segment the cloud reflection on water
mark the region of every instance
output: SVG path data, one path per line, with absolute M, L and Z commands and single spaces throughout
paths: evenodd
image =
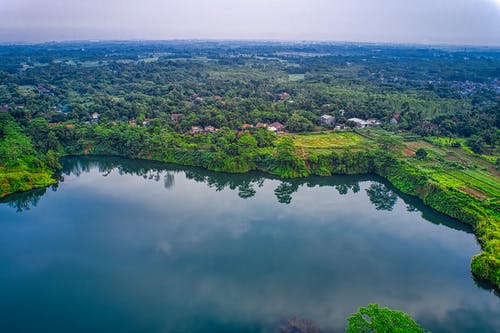
M 283 181 L 256 173 L 241 175 L 216 174 L 192 168 L 117 159 L 77 159 L 67 160 L 66 179 L 55 193 L 48 193 L 29 214 L 8 215 L 12 221 L 24 221 L 23 230 L 11 225 L 0 237 L 0 253 L 16 253 L 5 267 L 16 268 L 40 279 L 55 278 L 63 297 L 82 298 L 80 280 L 91 289 L 95 299 L 82 307 L 92 307 L 94 303 L 109 304 L 110 308 L 137 319 L 136 328 L 148 321 L 160 331 L 193 331 L 210 328 L 220 330 L 230 327 L 242 332 L 254 326 L 273 327 L 279 320 L 293 316 L 310 319 L 326 330 L 341 330 L 347 316 L 359 307 L 374 302 L 411 313 L 424 327 L 438 331 L 491 331 L 500 325 L 500 300 L 474 285 L 469 272 L 469 260 L 479 249 L 470 229 L 423 206 L 419 201 L 403 196 L 375 176 L 312 178 Z M 15 298 L 16 287 L 31 290 L 37 295 L 42 287 L 33 282 L 16 285 L 14 281 L 14 287 L 6 293 L 7 305 Z M 53 303 L 40 312 L 61 310 Z M 36 262 L 44 262 L 44 267 L 34 266 Z M 127 300 L 118 306 L 117 300 Z M 37 223 L 30 222 L 35 215 Z

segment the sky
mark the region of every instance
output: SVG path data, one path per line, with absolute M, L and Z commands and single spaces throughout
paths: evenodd
M 0 0 L 0 42 L 32 42 L 78 40 L 109 40 L 140 39 L 149 40 L 194 39 L 311 40 L 434 44 L 489 45 L 500 46 L 500 0 L 254 0 Z

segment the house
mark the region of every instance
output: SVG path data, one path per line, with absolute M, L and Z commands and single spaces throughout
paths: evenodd
M 282 92 L 284 93 L 279 94 L 281 100 L 283 100 L 290 97 L 292 96 L 288 93 L 286 92 Z
M 391 119 L 390 118 L 390 123 L 393 124 L 398 124 L 400 120 L 400 113 L 394 113 Z
M 335 122 L 335 117 L 334 117 L 330 115 L 325 115 L 327 114 L 320 116 L 320 121 L 322 124 L 329 125 L 333 125 Z
M 205 133 L 204 132 L 204 128 L 200 126 L 192 126 L 190 131 L 188 132 L 191 134 Z
M 243 124 L 241 127 L 242 130 L 249 129 L 247 128 L 251 128 L 254 126 L 250 124 Z
M 362 119 L 356 118 L 349 118 L 348 121 L 350 122 L 354 122 L 356 125 L 356 127 L 362 128 L 372 125 L 366 121 Z
M 158 118 L 145 118 L 142 124 L 145 125 L 146 125 L 150 122 L 155 120 Z
M 272 126 L 268 126 L 267 128 L 268 130 L 273 132 L 277 134 L 278 133 L 278 129 L 276 127 Z
M 171 120 L 175 122 L 176 122 L 182 117 L 184 116 L 181 114 L 171 114 Z
M 266 128 L 268 125 L 264 123 L 260 122 L 259 121 L 256 125 L 257 128 L 261 128 L 262 127 Z
M 365 121 L 371 125 L 379 125 L 382 123 L 378 120 L 380 119 L 374 118 L 369 118 Z
M 205 128 L 205 132 L 208 133 L 213 133 L 217 131 L 217 128 L 216 128 L 212 126 L 206 126 Z
M 284 125 L 278 122 L 274 122 L 270 124 L 268 128 L 269 130 L 269 127 L 274 127 L 279 132 L 283 132 L 285 127 Z
M 91 118 L 92 116 L 92 120 L 97 121 L 99 119 L 100 115 L 98 112 L 93 112 Z

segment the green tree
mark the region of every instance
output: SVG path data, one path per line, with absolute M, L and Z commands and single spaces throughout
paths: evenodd
M 416 152 L 415 156 L 416 156 L 417 159 L 423 160 L 427 158 L 428 154 L 427 150 L 423 148 L 419 148 Z
M 288 131 L 293 132 L 301 132 L 310 131 L 313 127 L 313 125 L 311 121 L 297 113 L 293 113 L 290 117 L 285 124 Z
M 478 136 L 473 136 L 468 139 L 467 139 L 466 143 L 472 150 L 474 152 L 478 154 L 482 154 L 484 151 L 483 145 L 485 144 L 482 138 Z
M 366 307 L 361 307 L 358 312 L 352 315 L 348 319 L 348 325 L 345 332 L 348 333 L 425 333 L 426 331 L 419 326 L 410 316 L 400 311 L 396 311 L 386 308 L 382 308 L 375 304 L 371 304 Z

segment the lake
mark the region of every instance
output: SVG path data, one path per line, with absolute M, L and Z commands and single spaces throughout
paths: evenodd
M 0 204 L 0 332 L 277 332 L 290 321 L 303 319 L 328 332 L 342 332 L 346 325 L 346 318 L 360 307 L 373 303 L 407 312 L 423 327 L 434 332 L 496 332 L 500 326 L 500 298 L 473 280 L 470 271 L 470 258 L 481 251 L 471 228 L 423 206 L 421 202 L 400 193 L 377 176 L 312 177 L 296 180 L 282 180 L 258 173 L 240 175 L 218 174 L 199 169 L 159 163 L 113 158 L 89 158 L 64 158 L 62 180 L 57 186 L 11 196 Z

